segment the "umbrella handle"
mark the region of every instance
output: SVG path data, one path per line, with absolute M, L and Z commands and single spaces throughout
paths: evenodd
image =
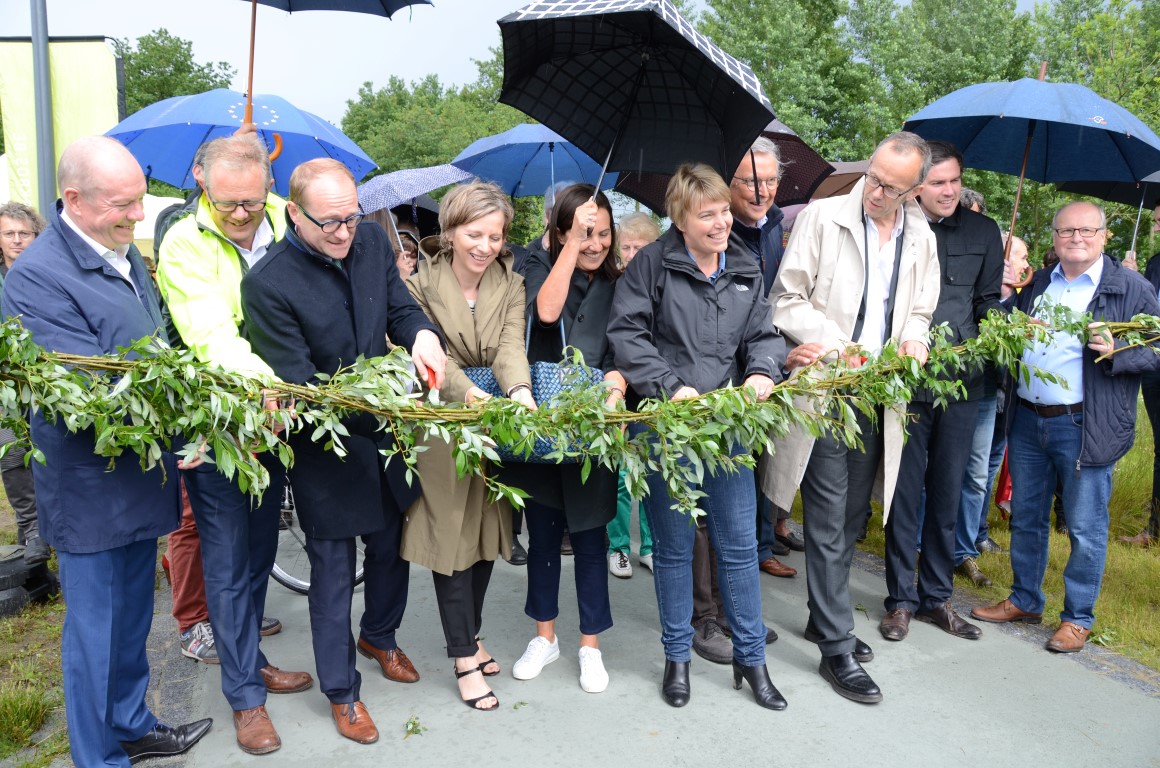
M 1016 289 L 1021 289 L 1030 283 L 1034 274 L 1034 268 L 1029 265 L 1020 274 L 1014 283 L 1009 283 L 1008 285 Z
M 269 156 L 270 161 L 273 162 L 279 157 L 283 150 L 283 140 L 280 133 L 273 133 L 272 138 L 274 143 L 274 147 Z

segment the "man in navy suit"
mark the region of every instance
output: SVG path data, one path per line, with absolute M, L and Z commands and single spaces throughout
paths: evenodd
M 144 472 L 135 457 L 123 456 L 110 471 L 108 458 L 95 455 L 93 429 L 70 433 L 62 422 L 50 423 L 35 411 L 30 422 L 33 439 L 45 457 L 45 465 L 33 464 L 42 537 L 58 552 L 61 585 L 67 608 L 62 637 L 62 661 L 66 711 L 72 758 L 77 766 L 126 766 L 146 757 L 180 754 L 194 745 L 213 725 L 209 718 L 173 728 L 157 720 L 144 701 L 149 679 L 146 643 L 153 615 L 157 538 L 177 528 L 180 515 L 177 464 L 172 454 L 164 454 L 161 465 Z M 144 217 L 142 202 L 147 183 L 136 160 L 120 143 L 105 137 L 85 137 L 74 142 L 63 152 L 58 169 L 59 200 L 49 229 L 29 247 L 7 275 L 1 308 L 5 317 L 19 317 L 36 342 L 47 349 L 79 355 L 109 355 L 143 337 L 165 336 L 158 297 L 133 239 L 134 225 Z

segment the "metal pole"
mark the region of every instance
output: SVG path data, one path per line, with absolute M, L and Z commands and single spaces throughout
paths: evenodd
M 30 0 L 31 16 L 31 31 L 34 77 L 34 94 L 37 152 L 38 205 L 40 213 L 50 221 L 56 202 L 55 155 L 48 43 L 48 33 L 46 0 Z

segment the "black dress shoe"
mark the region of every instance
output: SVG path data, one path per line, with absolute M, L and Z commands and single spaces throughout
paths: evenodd
M 819 668 L 820 675 L 830 683 L 835 692 L 848 699 L 861 703 L 879 703 L 883 698 L 880 690 L 851 652 L 822 658 Z
M 673 707 L 683 707 L 689 702 L 690 696 L 689 669 L 689 662 L 677 662 L 666 660 L 662 686 L 662 694 L 666 702 Z
M 773 685 L 768 675 L 767 666 L 763 664 L 751 667 L 741 665 L 735 658 L 732 663 L 734 679 L 734 690 L 740 690 L 742 686 L 741 682 L 743 678 L 748 682 L 754 694 L 755 700 L 759 705 L 765 708 L 778 711 L 786 709 L 787 702 Z
M 983 633 L 979 627 L 964 620 L 956 612 L 948 601 L 932 609 L 916 613 L 915 618 L 921 621 L 935 625 L 944 631 L 956 637 L 973 640 L 979 639 Z
M 512 543 L 511 558 L 507 561 L 511 564 L 517 566 L 523 566 L 527 564 L 528 554 L 526 550 L 517 538 L 513 535 Z
M 128 756 L 131 764 L 135 764 L 140 761 L 148 758 L 178 755 L 187 751 L 199 741 L 210 729 L 213 723 L 213 719 L 207 718 L 186 724 L 173 727 L 160 722 L 150 731 L 139 739 L 129 742 L 121 742 L 121 746 Z
M 792 550 L 791 548 L 782 542 L 779 537 L 775 537 L 775 540 L 769 543 L 770 551 L 773 556 L 788 556 Z
M 855 643 L 854 656 L 857 661 L 861 663 L 866 663 L 873 660 L 874 654 L 870 646 L 855 636 Z M 803 636 L 807 641 L 817 644 L 821 642 L 823 638 L 820 633 L 814 626 L 812 621 L 808 621 Z
M 805 552 L 805 543 L 794 531 L 790 531 L 786 535 L 775 534 L 777 541 L 794 551 Z

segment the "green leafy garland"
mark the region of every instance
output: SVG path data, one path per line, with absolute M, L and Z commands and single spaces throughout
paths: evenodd
M 345 417 L 368 413 L 396 442 L 386 459 L 405 461 L 411 476 L 422 441 L 434 438 L 450 443 L 459 475 L 483 474 L 491 493 L 521 507 L 526 494 L 484 471 L 484 459 L 497 462 L 496 442 L 530 453 L 537 438 L 548 438 L 558 446 L 556 458 L 576 457 L 587 475 L 593 465 L 625 470 L 629 491 L 638 499 L 647 494 L 646 473 L 660 471 L 678 510 L 696 515 L 703 476 L 751 465 L 768 440 L 801 428 L 817 436 L 828 430 L 850 445 L 858 444 L 856 410 L 873 416 L 879 408 L 896 409 L 924 387 L 941 403 L 965 394 L 957 372 L 991 363 L 1028 379 L 1033 375 L 1051 380 L 1051 374 L 1028 370 L 1018 361 L 1027 347 L 1057 331 L 1087 338 L 1089 317 L 1058 307 L 1047 307 L 1045 326 L 1017 311 L 1008 316 L 995 312 L 981 324 L 979 337 L 951 346 L 945 329 L 936 329 L 927 366 L 900 355 L 892 343 L 866 364 L 854 369 L 839 360 L 809 367 L 777 385 L 768 401 L 756 403 L 749 390 L 732 386 L 683 401 L 644 401 L 636 412 L 606 409 L 603 387 L 580 387 L 566 392 L 554 406 L 532 411 L 501 397 L 482 404 L 431 406 L 415 392 L 407 354 L 399 348 L 383 358 L 361 359 L 312 386 L 262 382 L 198 362 L 188 350 L 175 350 L 145 338 L 116 356 L 85 357 L 47 351 L 37 346 L 17 320 L 0 325 L 0 425 L 13 428 L 22 443 L 29 437 L 23 415 L 31 408 L 77 432 L 92 429 L 95 452 L 113 461 L 131 450 L 145 469 L 156 466 L 166 450 L 190 457 L 203 445 L 210 448 L 219 468 L 245 491 L 259 495 L 269 484 L 268 474 L 254 454 L 269 450 L 288 468 L 294 459 L 284 435 L 309 428 L 311 438 L 344 455 Z M 1160 340 L 1160 318 L 1143 314 L 1129 322 L 1106 324 L 1119 341 L 1116 351 Z M 263 388 L 296 402 L 292 410 L 268 411 L 263 408 Z M 43 454 L 32 446 L 28 460 L 44 461 Z M 745 448 L 739 455 L 730 455 L 733 444 Z

